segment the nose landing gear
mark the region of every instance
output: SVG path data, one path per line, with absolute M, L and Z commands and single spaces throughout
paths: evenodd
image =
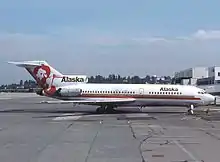
M 194 105 L 191 104 L 188 110 L 188 115 L 193 115 L 194 113 Z

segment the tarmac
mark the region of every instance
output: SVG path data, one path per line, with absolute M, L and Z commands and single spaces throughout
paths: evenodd
M 195 116 L 190 116 L 186 115 L 186 109 L 178 107 L 167 107 L 149 108 L 143 109 L 143 112 L 136 108 L 122 108 L 113 114 L 95 114 L 95 106 L 74 106 L 70 104 L 48 104 L 39 102 L 48 99 L 43 97 L 39 97 L 34 94 L 6 94 L 2 93 L 0 96 L 0 161 L 5 162 L 220 162 L 220 107 L 216 106 L 210 106 L 210 111 L 208 115 L 205 111 L 208 107 L 202 107 L 195 111 Z

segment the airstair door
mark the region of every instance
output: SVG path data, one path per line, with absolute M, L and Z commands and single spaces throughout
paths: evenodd
M 140 88 L 139 91 L 140 94 L 144 94 L 144 89 L 142 88 Z

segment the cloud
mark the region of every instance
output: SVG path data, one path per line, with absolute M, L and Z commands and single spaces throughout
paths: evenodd
M 192 39 L 207 40 L 211 40 L 215 39 L 219 40 L 220 38 L 220 31 L 218 30 L 209 30 L 207 31 L 203 30 L 199 30 L 195 33 L 191 35 Z
M 21 70 L 10 65 L 3 63 L 9 60 L 48 60 L 49 63 L 58 68 L 61 72 L 94 75 L 98 74 L 107 75 L 110 73 L 117 73 L 123 75 L 140 75 L 142 76 L 146 74 L 168 75 L 172 75 L 175 71 L 195 66 L 202 66 L 219 65 L 220 55 L 220 49 L 219 45 L 220 41 L 220 30 L 199 30 L 191 34 L 183 36 L 167 37 L 159 36 L 137 37 L 134 33 L 122 34 L 118 32 L 106 32 L 102 31 L 81 29 L 65 28 L 65 30 L 57 29 L 45 34 L 8 33 L 2 32 L 0 34 L 0 59 L 2 62 L 0 65 L 0 72 L 3 76 L 0 82 L 4 83 L 10 81 L 16 81 L 22 78 L 27 78 L 28 74 Z
M 192 41 L 203 41 L 216 40 L 220 40 L 220 30 L 199 30 L 194 33 L 193 33 L 188 36 L 184 36 L 168 37 L 154 37 L 134 38 L 131 40 L 136 41 L 142 44 L 143 43 L 164 43 L 175 42 Z

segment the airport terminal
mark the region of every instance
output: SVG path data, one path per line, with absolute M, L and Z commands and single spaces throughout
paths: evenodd
M 216 66 L 212 66 L 214 67 L 195 67 L 180 71 L 175 73 L 174 77 L 175 79 L 175 84 L 190 85 L 194 85 L 201 88 L 206 90 L 209 93 L 216 94 L 214 95 L 219 95 L 220 93 L 220 67 Z

